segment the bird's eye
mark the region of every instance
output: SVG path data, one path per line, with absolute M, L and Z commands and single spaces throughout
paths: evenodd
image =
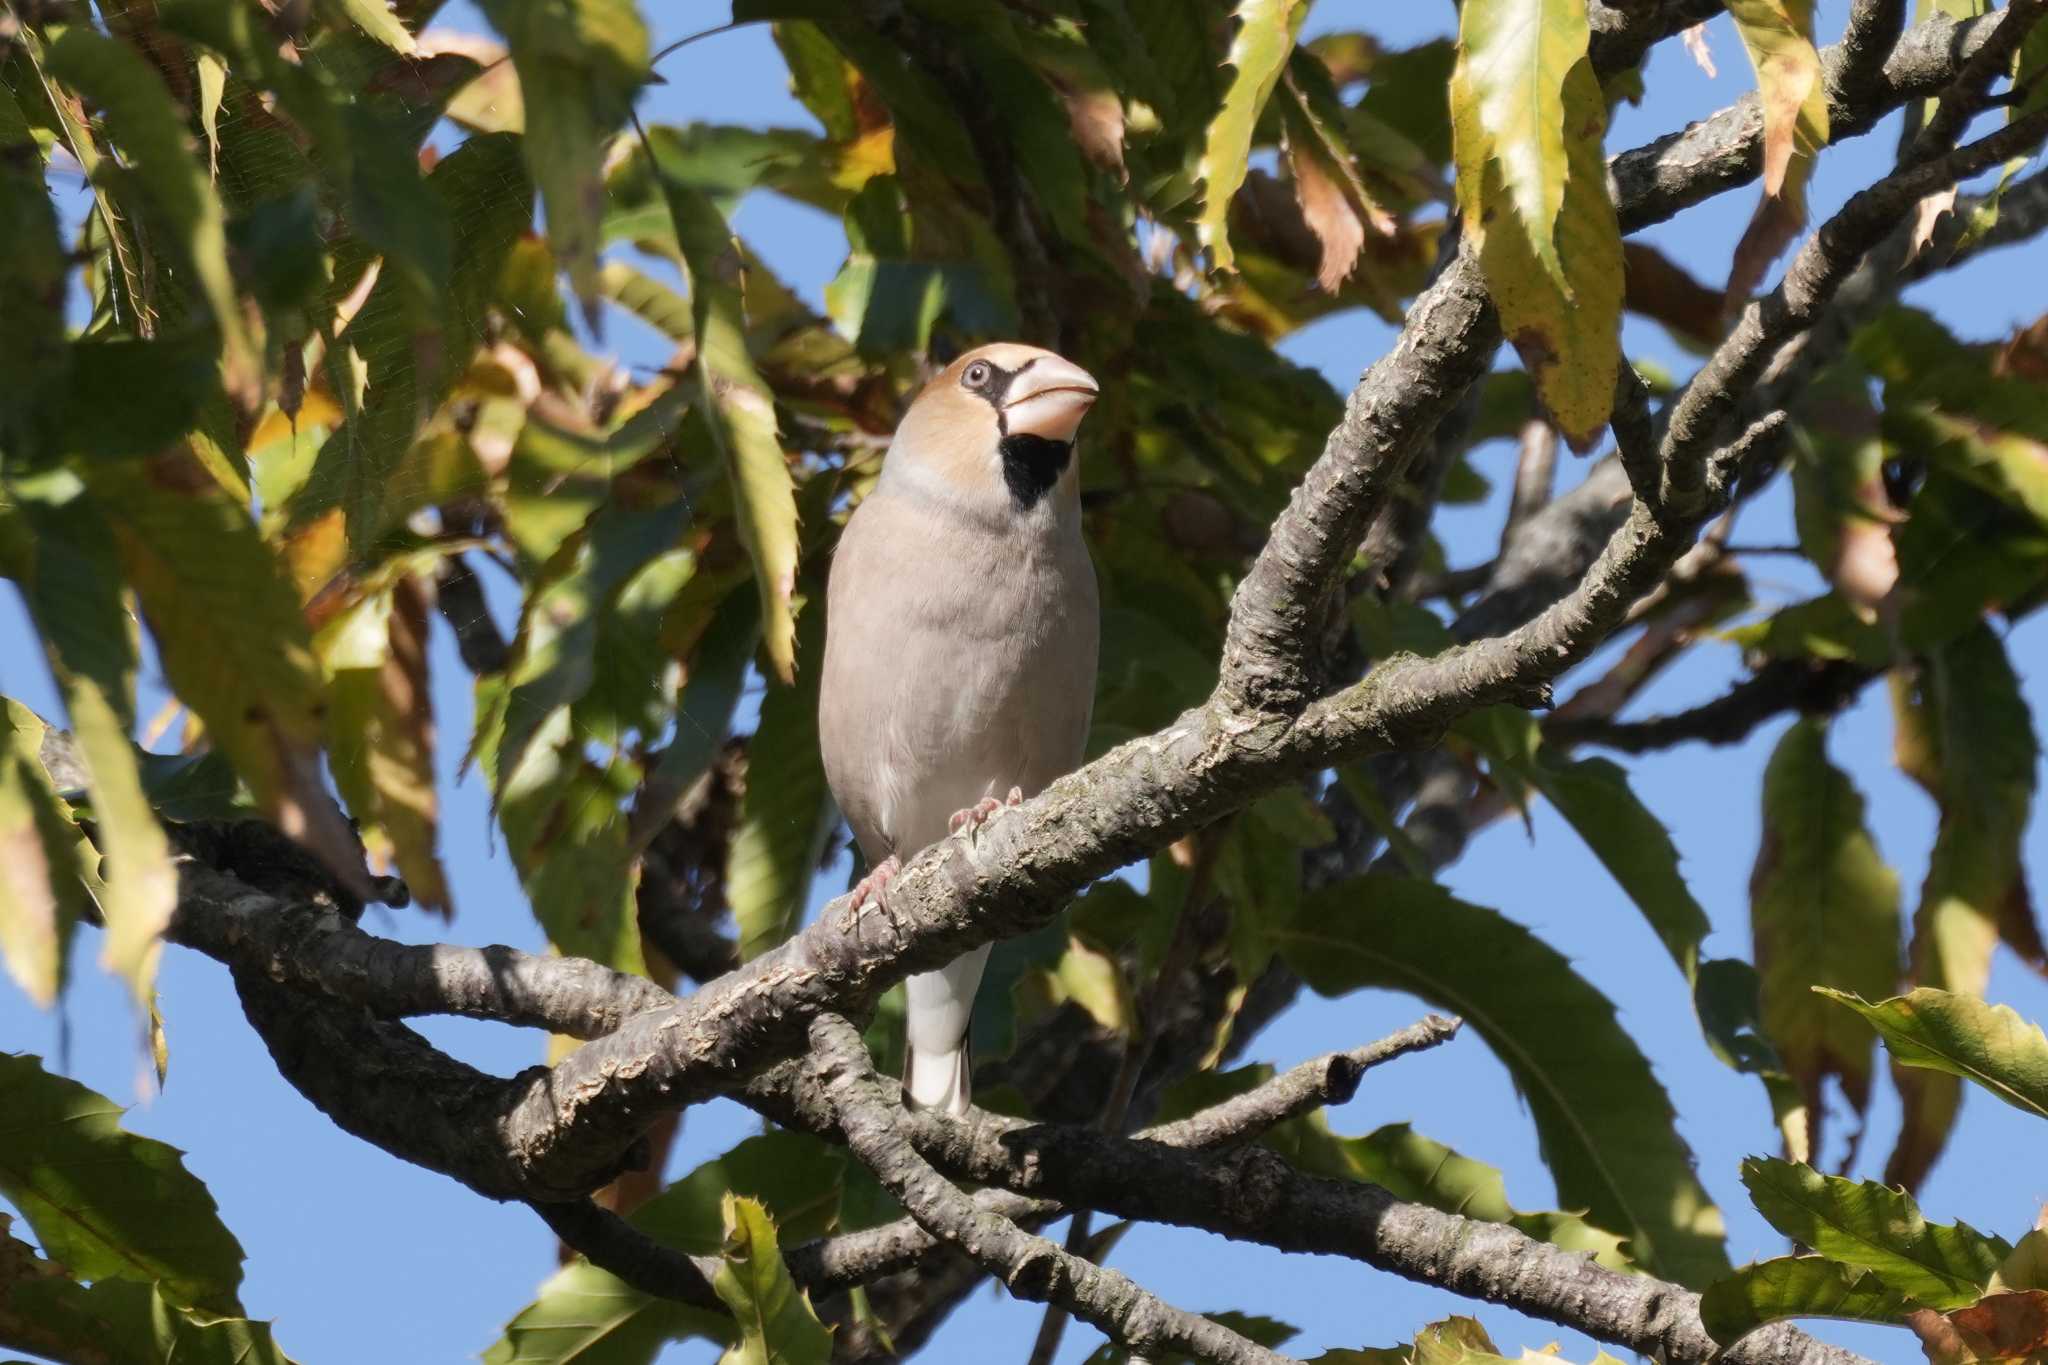
M 963 384 L 969 388 L 981 388 L 990 381 L 992 373 L 990 365 L 983 361 L 975 361 L 967 367 L 963 375 Z

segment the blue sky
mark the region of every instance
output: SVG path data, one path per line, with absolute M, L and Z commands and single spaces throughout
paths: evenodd
M 186 950 L 167 950 L 160 987 L 172 1054 L 168 1086 L 155 1095 L 124 997 L 92 964 L 98 941 L 88 933 L 78 946 L 73 990 L 58 1013 L 41 1013 L 0 979 L 0 1047 L 64 1057 L 70 1074 L 134 1108 L 129 1125 L 185 1149 L 250 1254 L 244 1300 L 255 1316 L 277 1319 L 280 1343 L 307 1364 L 374 1359 L 403 1365 L 467 1359 L 488 1345 L 554 1266 L 554 1243 L 532 1213 L 491 1203 L 342 1134 L 288 1088 L 240 1016 L 224 970 Z M 1640 916 L 1567 827 L 1539 803 L 1530 832 L 1509 821 L 1484 832 L 1444 879 L 1453 892 L 1531 926 L 1614 999 L 1672 1095 L 1707 1186 L 1726 1212 L 1735 1260 L 1782 1253 L 1783 1242 L 1749 1210 L 1735 1172 L 1742 1156 L 1777 1149 L 1760 1088 L 1706 1054 L 1681 980 Z M 1591 1359 L 1587 1340 L 1336 1259 L 1292 1257 L 1184 1230 L 1139 1228 L 1115 1248 L 1114 1263 L 1184 1308 L 1258 1310 L 1302 1328 L 1290 1351 L 1391 1344 L 1447 1312 L 1475 1312 L 1509 1353 L 1561 1340 L 1569 1359 Z M 1399 1120 L 1503 1171 L 1519 1208 L 1554 1207 L 1555 1193 L 1506 1072 L 1475 1036 L 1378 1071 L 1332 1122 L 1345 1133 Z M 1759 835 L 1759 777 L 1779 725 L 1728 751 L 1689 747 L 1630 767 L 1640 796 L 1672 828 L 1694 891 L 1715 922 L 1710 954 L 1748 956 L 1747 882 Z M 448 938 L 541 947 L 515 877 L 490 837 L 479 783 L 454 781 L 471 699 L 451 638 L 437 619 L 431 654 L 441 747 L 444 846 L 459 912 Z M 2048 1196 L 2038 1125 L 1980 1094 L 1967 1097 L 1957 1143 L 1921 1195 L 1927 1213 L 2016 1237 Z M 667 58 L 641 109 L 648 122 L 718 121 L 809 126 L 764 28 L 712 36 Z M 1912 903 L 1934 831 L 1932 804 L 1890 766 L 1891 722 L 1879 688 L 1835 723 L 1830 750 L 1868 799 L 1872 829 Z M 1969 338 L 1997 338 L 2048 310 L 2048 247 L 1995 253 L 1908 294 Z M 1672 43 L 1652 59 L 1643 106 L 1619 111 L 1608 147 L 1622 150 L 1722 107 L 1751 85 L 1750 68 L 1725 18 L 1709 27 L 1720 77 L 1710 80 Z M 780 275 L 816 304 L 845 253 L 836 220 L 760 194 L 742 204 L 735 225 Z M 1421 1013 L 1412 999 L 1374 992 L 1334 1002 L 1308 997 L 1259 1041 L 1253 1056 L 1283 1065 L 1382 1035 Z M 1023 1359 L 1042 1310 L 983 1289 L 943 1328 L 924 1359 Z M 1719 279 L 1754 200 L 1738 190 L 1643 234 L 1707 280 Z M 1318 322 L 1283 348 L 1345 389 L 1395 334 L 1368 313 Z M 1324 0 L 1308 31 L 1366 24 L 1396 46 L 1450 32 L 1451 5 L 1347 6 Z M 12 587 L 0 592 L 0 691 L 60 716 Z M 540 1059 L 541 1037 L 463 1021 L 428 1021 L 425 1032 L 474 1064 L 505 1074 Z M 1818 215 L 1889 166 L 1897 119 L 1823 157 L 1813 192 Z M 1742 672 L 1735 648 L 1711 646 L 1648 689 L 1639 709 L 1668 710 L 1715 695 Z M 685 1170 L 759 1127 L 750 1114 L 721 1102 L 689 1113 L 673 1169 Z M 1499 523 L 1500 500 L 1453 511 L 1440 524 L 1456 564 L 1486 558 Z M 2007 640 L 2036 716 L 2048 718 L 2048 621 L 2037 618 Z M 2035 1019 L 2048 1019 L 2048 986 L 2002 952 L 1990 993 Z M 1818 581 L 1802 563 L 1775 558 L 1756 565 L 1753 587 L 1765 605 L 1811 595 Z M 1778 544 L 1793 538 L 1782 487 L 1745 515 L 1737 540 Z M 1876 1175 L 1897 1124 L 1897 1100 L 1881 1086 L 1857 1174 Z M 1819 1333 L 1884 1359 L 1918 1357 L 1906 1335 L 1822 1324 Z M 1653 325 L 1630 322 L 1629 352 L 1685 374 L 1691 362 Z M 660 43 L 724 17 L 709 7 L 648 6 Z M 372 912 L 366 927 L 414 942 L 443 936 L 439 924 L 412 912 Z M 666 358 L 618 318 L 608 341 L 629 362 Z M 1496 445 L 1476 462 L 1504 491 L 1512 453 Z M 1072 1328 L 1061 1359 L 1079 1362 L 1100 1340 L 1090 1328 Z M 2038 803 L 2027 846 L 2037 874 L 2048 840 Z M 710 1361 L 717 1353 L 700 1343 L 671 1348 L 664 1361 Z M 1820 5 L 1823 33 L 1840 29 L 1843 0 Z M 456 6 L 446 21 L 481 30 L 475 11 Z

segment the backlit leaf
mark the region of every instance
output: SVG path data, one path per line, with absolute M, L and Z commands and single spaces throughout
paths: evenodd
M 731 1310 L 741 1335 L 722 1358 L 722 1365 L 822 1365 L 830 1359 L 832 1335 L 818 1320 L 805 1293 L 796 1287 L 781 1256 L 774 1220 L 759 1202 L 727 1192 L 722 1201 L 726 1232 L 720 1253 L 724 1264 L 713 1278 L 713 1288 Z
M 739 253 L 721 216 L 704 194 L 664 178 L 662 183 L 689 278 L 698 351 L 696 366 L 712 433 L 732 491 L 740 537 L 752 561 L 762 608 L 762 637 L 772 671 L 784 683 L 794 682 L 796 645 L 793 606 L 799 524 L 791 476 L 778 434 L 773 399 L 748 353 L 743 274 Z
M 1784 733 L 1763 776 L 1763 839 L 1751 883 L 1751 915 L 1765 1029 L 1784 1065 L 1804 1090 L 1812 1129 L 1817 1132 L 1824 1078 L 1837 1077 L 1852 1108 L 1862 1114 L 1871 1095 L 1872 1041 L 1854 1020 L 1811 992 L 1814 985 L 1879 996 L 1891 989 L 1900 968 L 1899 880 L 1880 855 L 1864 823 L 1864 802 L 1846 774 L 1828 762 L 1826 721 L 1804 717 Z
M 1234 257 L 1228 237 L 1227 219 L 1231 201 L 1244 182 L 1256 124 L 1285 67 L 1308 6 L 1296 0 L 1241 0 L 1235 11 L 1236 28 L 1226 60 L 1232 72 L 1221 106 L 1208 125 L 1196 173 L 1202 186 L 1203 204 L 1195 225 L 1198 241 L 1210 251 L 1212 269 L 1225 272 L 1234 268 Z
M 7 1115 L 7 1140 L 0 1144 L 0 1192 L 24 1216 L 46 1253 L 76 1275 L 89 1280 L 121 1279 L 156 1285 L 171 1303 L 218 1313 L 234 1313 L 243 1257 L 241 1246 L 220 1221 L 216 1205 L 203 1184 L 186 1170 L 177 1149 L 120 1129 L 121 1108 L 72 1080 L 46 1071 L 36 1056 L 0 1053 L 0 1113 Z
M 1589 30 L 1584 0 L 1478 0 L 1461 7 L 1459 61 L 1451 82 L 1458 202 L 1466 235 L 1474 246 L 1505 330 L 1535 382 L 1537 396 L 1573 449 L 1587 451 L 1602 434 L 1620 361 L 1619 331 L 1624 276 L 1619 226 L 1606 187 L 1604 155 L 1605 105 L 1587 56 Z
M 1726 6 L 1755 68 L 1764 116 L 1763 198 L 1735 253 L 1728 288 L 1730 301 L 1746 301 L 1782 250 L 1794 240 L 1807 222 L 1806 191 L 1819 151 L 1830 138 L 1827 94 L 1813 40 L 1812 0 L 1727 0 Z
M 802 917 L 825 844 L 836 822 L 837 811 L 826 783 L 817 737 L 818 683 L 824 636 L 822 594 L 815 594 L 799 625 L 799 666 L 794 687 L 771 689 L 762 701 L 759 724 L 747 747 L 746 786 L 739 821 L 727 850 L 725 891 L 739 930 L 741 960 L 749 959 L 786 939 Z
M 21 703 L 0 697 L 0 955 L 9 973 L 36 1005 L 47 1008 L 55 1001 L 63 985 L 66 954 L 74 927 L 90 905 L 79 876 L 92 852 L 68 816 L 38 756 L 46 726 Z

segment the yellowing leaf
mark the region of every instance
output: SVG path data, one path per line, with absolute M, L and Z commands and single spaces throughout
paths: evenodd
M 67 817 L 38 755 L 46 728 L 42 721 L 18 702 L 0 698 L 0 953 L 10 974 L 36 1004 L 46 1008 L 54 1002 L 62 986 L 66 953 L 72 930 L 88 903 L 79 875 L 84 859 L 92 855 L 80 832 Z
M 412 55 L 416 49 L 412 35 L 384 0 L 322 0 L 322 7 L 330 9 L 341 22 L 352 24 L 372 39 L 403 55 Z
M 165 674 L 179 699 L 204 721 L 209 738 L 229 759 L 270 821 L 314 852 L 345 884 L 364 892 L 368 885 L 355 836 L 323 782 L 320 770 L 322 686 L 295 592 L 245 512 L 183 452 L 173 452 L 149 461 L 90 465 L 88 483 L 95 503 L 112 528 L 125 580 L 135 591 L 159 648 Z
M 1555 425 L 1575 449 L 1586 451 L 1598 440 L 1608 415 L 1620 359 L 1619 331 L 1624 275 L 1619 225 L 1607 192 L 1604 157 L 1605 103 L 1586 55 L 1589 36 L 1584 0 L 1474 0 L 1461 9 L 1459 60 L 1451 81 L 1451 102 L 1459 210 L 1504 326 Z
M 1735 252 L 1728 289 L 1730 301 L 1746 299 L 1784 248 L 1794 240 L 1807 221 L 1806 190 L 1818 153 L 1830 138 L 1827 95 L 1812 37 L 1812 0 L 1727 0 L 1727 7 L 1756 70 L 1765 123 L 1763 198 Z
M 1221 271 L 1234 269 L 1234 257 L 1228 237 L 1227 220 L 1231 200 L 1244 182 L 1256 123 L 1285 66 L 1308 6 L 1295 0 L 1242 0 L 1235 12 L 1237 28 L 1225 61 L 1234 70 L 1220 107 L 1208 125 L 1197 171 L 1205 199 L 1195 224 L 1198 242 L 1210 251 L 1212 268 Z
M 740 1339 L 721 1357 L 721 1365 L 822 1365 L 831 1358 L 832 1335 L 818 1320 L 805 1293 L 797 1288 L 780 1254 L 774 1221 L 759 1201 L 726 1192 L 721 1205 L 725 1228 L 721 1267 L 713 1276 L 713 1288 L 732 1312 L 740 1330 Z
M 762 608 L 762 638 L 773 672 L 786 684 L 795 677 L 795 630 L 792 600 L 798 547 L 798 519 L 792 480 L 780 440 L 771 392 L 758 373 L 747 348 L 743 261 L 722 216 L 706 194 L 663 177 L 662 185 L 689 280 L 698 350 L 697 370 L 707 404 L 708 424 L 732 489 L 740 537 L 752 561 Z

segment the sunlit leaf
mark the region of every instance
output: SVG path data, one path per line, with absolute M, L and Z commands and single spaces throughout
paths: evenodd
M 1881 1184 L 1824 1175 L 1808 1166 L 1755 1156 L 1742 1163 L 1742 1177 L 1758 1210 L 1780 1232 L 1829 1259 L 1869 1270 L 1882 1284 L 1926 1306 L 1945 1309 L 1974 1302 L 2012 1248 L 2000 1239 L 1980 1234 L 1965 1224 L 1929 1224 L 1909 1195 Z
M 718 1256 L 724 1241 L 721 1202 L 728 1191 L 759 1201 L 777 1220 L 782 1238 L 793 1244 L 823 1235 L 834 1226 L 843 1167 L 843 1154 L 803 1135 L 781 1132 L 749 1139 L 698 1168 L 632 1212 L 630 1222 L 669 1246 L 696 1256 Z M 580 1259 L 552 1276 L 533 1303 L 520 1312 L 483 1358 L 492 1365 L 651 1365 L 664 1342 L 695 1336 L 729 1343 L 737 1334 L 732 1316 L 688 1307 L 642 1293 Z
M 762 609 L 762 637 L 771 668 L 784 684 L 794 681 L 796 644 L 793 606 L 798 538 L 797 510 L 788 466 L 778 434 L 772 396 L 757 372 L 747 350 L 743 275 L 738 252 L 722 217 L 702 193 L 664 179 L 662 183 L 689 278 L 698 351 L 697 368 L 711 430 L 733 494 L 740 537 L 753 563 Z
M 1782 1257 L 1741 1267 L 1735 1274 L 1710 1286 L 1702 1296 L 1699 1310 L 1702 1324 L 1717 1343 L 1728 1346 L 1761 1325 L 1788 1318 L 1814 1317 L 1876 1322 L 1897 1322 L 1916 1303 L 1909 1295 L 1888 1287 L 1876 1275 L 1821 1256 Z
M 2039 1024 L 2027 1020 L 2007 1006 L 1993 1005 L 1976 996 L 1922 987 L 1902 996 L 1872 1003 L 1843 990 L 1825 993 L 1861 1014 L 1875 1029 L 1894 1059 L 1906 1066 L 1937 1071 L 1975 1082 L 2013 1106 L 2048 1119 L 2048 1040 Z
M 1534 379 L 1538 397 L 1574 449 L 1588 450 L 1604 429 L 1619 365 L 1623 270 L 1619 227 L 1606 187 L 1603 142 L 1606 108 L 1587 56 L 1589 32 L 1585 0 L 1476 0 L 1460 10 L 1459 62 L 1450 84 L 1459 206 L 1467 236 L 1474 243 L 1504 329 Z
M 723 1365 L 822 1365 L 830 1359 L 832 1335 L 818 1320 L 805 1293 L 796 1287 L 781 1256 L 774 1220 L 760 1202 L 728 1192 L 721 1203 L 726 1229 L 720 1252 L 723 1264 L 711 1283 L 733 1314 L 741 1335 L 722 1358 Z
M 67 952 L 74 927 L 91 903 L 79 876 L 92 852 L 68 816 L 39 758 L 46 726 L 29 709 L 11 699 L 0 698 L 0 954 L 10 975 L 37 1006 L 50 1007 L 62 989 Z
M 1237 26 L 1226 60 L 1232 72 L 1221 106 L 1208 124 L 1197 172 L 1204 200 L 1195 226 L 1199 242 L 1211 253 L 1211 267 L 1222 272 L 1235 267 L 1226 223 L 1231 201 L 1244 181 L 1258 117 L 1281 77 L 1308 7 L 1294 0 L 1241 0 L 1235 11 Z

